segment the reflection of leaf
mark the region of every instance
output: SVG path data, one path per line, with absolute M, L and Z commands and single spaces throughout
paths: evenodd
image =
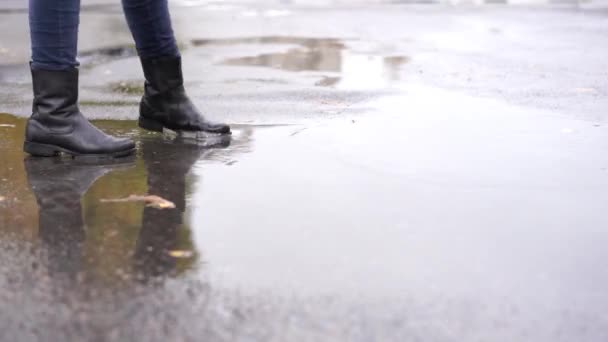
M 146 206 L 155 208 L 160 209 L 171 209 L 175 208 L 175 204 L 161 197 L 154 195 L 144 195 L 146 196 L 138 195 L 131 195 L 126 198 L 118 199 L 101 199 L 101 202 L 105 203 L 112 202 L 142 202 L 146 203 Z
M 192 257 L 194 253 L 192 251 L 186 250 L 173 250 L 168 252 L 169 255 L 175 258 L 188 258 Z

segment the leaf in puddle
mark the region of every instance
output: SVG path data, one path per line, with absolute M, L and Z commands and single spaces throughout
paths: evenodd
M 147 207 L 151 207 L 159 209 L 172 209 L 176 207 L 174 203 L 163 198 L 159 196 L 153 195 L 131 195 L 126 198 L 118 199 L 101 199 L 101 202 L 105 203 L 127 202 L 144 202 Z
M 107 232 L 105 236 L 105 237 L 110 238 L 112 238 L 118 235 L 118 231 L 116 230 L 112 230 L 108 232 Z
M 0 196 L 0 202 L 6 201 L 5 200 L 6 198 L 4 196 Z
M 590 87 L 584 88 L 586 87 L 581 87 L 579 88 L 574 88 L 574 92 L 576 93 L 583 94 L 593 94 L 597 93 L 597 89 L 593 88 L 588 88 Z
M 190 258 L 192 257 L 194 253 L 192 251 L 186 250 L 172 250 L 167 253 L 172 257 L 177 258 Z

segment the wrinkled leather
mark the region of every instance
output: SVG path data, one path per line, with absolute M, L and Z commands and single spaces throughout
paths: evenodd
M 142 64 L 146 81 L 144 95 L 140 104 L 140 116 L 153 121 L 160 123 L 163 127 L 178 131 L 203 131 L 213 133 L 226 134 L 230 133 L 230 127 L 225 124 L 212 122 L 206 119 L 191 101 L 187 95 L 183 83 L 181 57 L 164 57 L 156 59 L 142 59 Z
M 26 125 L 26 141 L 41 144 L 57 146 L 77 154 L 110 154 L 134 149 L 135 145 L 131 140 L 123 138 L 116 138 L 101 131 L 89 122 L 80 111 L 77 104 L 78 98 L 78 68 L 73 68 L 63 71 L 38 70 L 32 69 L 32 75 L 34 96 L 32 114 Z

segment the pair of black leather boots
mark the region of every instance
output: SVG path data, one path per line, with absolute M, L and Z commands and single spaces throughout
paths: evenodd
M 135 143 L 129 139 L 114 137 L 103 132 L 90 123 L 78 109 L 78 86 L 79 73 L 77 67 L 65 71 L 31 70 L 32 74 L 34 97 L 32 115 L 27 122 L 24 146 L 25 152 L 35 156 L 52 156 L 63 153 L 75 156 L 89 156 L 120 157 L 132 154 L 135 150 Z M 156 59 L 142 60 L 145 79 L 145 89 L 140 105 L 139 126 L 145 129 L 161 132 L 166 128 L 176 131 L 200 131 L 218 134 L 230 134 L 230 128 L 227 124 L 214 123 L 205 119 L 188 97 L 184 88 L 181 61 L 181 57 L 165 57 Z

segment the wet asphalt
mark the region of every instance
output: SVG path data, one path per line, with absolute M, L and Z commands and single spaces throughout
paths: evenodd
M 81 108 L 106 132 L 135 139 L 137 155 L 112 162 L 63 158 L 32 158 L 22 153 L 23 126 L 30 107 L 26 15 L 19 1 L 11 1 L 0 12 L 0 178 L 0 341 L 579 341 L 600 342 L 608 340 L 608 270 L 606 266 L 608 237 L 608 125 L 608 46 L 603 43 L 608 32 L 607 12 L 571 6 L 536 7 L 409 5 L 252 2 L 173 2 L 174 27 L 183 50 L 187 87 L 194 101 L 212 118 L 231 122 L 234 133 L 230 138 L 198 138 L 146 132 L 136 127 L 137 103 L 142 91 L 141 71 L 118 5 L 107 1 L 84 1 L 81 34 Z M 145 195 L 157 195 L 174 207 L 139 201 Z

